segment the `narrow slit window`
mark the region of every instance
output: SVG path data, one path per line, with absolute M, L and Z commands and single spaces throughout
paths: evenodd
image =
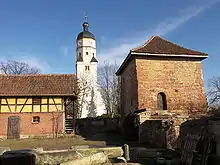
M 86 52 L 86 55 L 88 55 L 88 52 Z

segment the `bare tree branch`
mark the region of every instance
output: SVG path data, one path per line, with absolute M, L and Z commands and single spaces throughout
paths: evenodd
M 119 67 L 115 64 L 113 64 L 113 65 L 106 62 L 104 65 L 98 68 L 98 83 L 101 89 L 101 94 L 104 101 L 105 106 L 108 114 L 111 114 L 118 113 L 119 109 L 119 85 L 117 76 L 115 74 L 118 68 Z
M 209 88 L 207 96 L 209 100 L 211 106 L 218 107 L 220 106 L 220 77 L 214 77 L 210 80 L 209 81 Z
M 36 74 L 40 73 L 40 70 L 39 69 L 34 67 L 30 67 L 27 63 L 13 60 L 6 60 L 8 61 L 4 61 L 0 62 L 0 71 L 4 74 Z

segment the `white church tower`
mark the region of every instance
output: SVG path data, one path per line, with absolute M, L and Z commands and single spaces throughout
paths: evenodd
M 76 50 L 76 74 L 79 81 L 80 88 L 80 94 L 78 97 L 79 108 L 81 112 L 81 118 L 92 117 L 99 116 L 106 113 L 106 112 L 103 100 L 100 93 L 97 81 L 97 65 L 98 63 L 96 53 L 96 43 L 95 36 L 90 32 L 89 31 L 89 25 L 86 18 L 85 22 L 83 24 L 83 31 L 79 33 L 76 41 L 77 45 Z

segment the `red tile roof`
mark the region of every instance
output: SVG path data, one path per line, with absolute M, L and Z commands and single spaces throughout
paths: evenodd
M 74 96 L 75 87 L 76 83 L 76 76 L 73 74 L 44 74 L 22 75 L 9 75 L 1 74 L 0 77 L 0 96 Z
M 151 56 L 164 57 L 165 55 L 166 59 L 168 57 L 182 58 L 180 57 L 189 58 L 197 58 L 201 60 L 207 58 L 209 54 L 185 48 L 179 45 L 173 43 L 169 41 L 158 36 L 152 36 L 144 45 L 130 50 L 130 51 L 128 55 L 121 65 L 117 72 L 116 71 L 116 75 L 120 75 L 124 69 L 133 57 L 140 56 Z
M 165 54 L 182 55 L 201 55 L 206 56 L 209 54 L 185 48 L 179 45 L 173 43 L 169 41 L 158 36 L 154 36 L 150 38 L 144 45 L 137 48 L 132 49 L 131 52 L 142 53 L 159 54 Z

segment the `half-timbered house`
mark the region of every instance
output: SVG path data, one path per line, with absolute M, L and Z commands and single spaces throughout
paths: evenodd
M 74 74 L 37 74 L 35 75 L 0 75 L 0 137 L 15 138 L 21 138 L 37 136 L 49 136 L 67 133 L 71 133 L 73 131 L 74 111 L 74 101 L 76 98 L 75 94 L 75 90 L 76 78 Z

